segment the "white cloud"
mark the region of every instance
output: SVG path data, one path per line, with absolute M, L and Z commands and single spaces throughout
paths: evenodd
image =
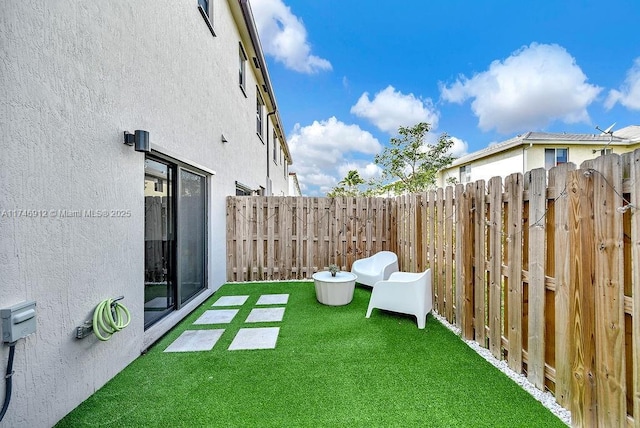
M 400 92 L 395 90 L 394 86 L 389 86 L 376 94 L 372 101 L 367 92 L 363 93 L 355 105 L 351 107 L 351 113 L 368 120 L 381 130 L 394 135 L 397 131 L 399 126 L 412 126 L 419 122 L 427 122 L 431 124 L 432 129 L 437 128 L 439 116 L 430 99 L 423 100 L 416 97 L 412 94 L 405 95 Z
M 300 72 L 310 74 L 320 71 L 332 69 L 331 63 L 327 60 L 311 54 L 311 47 L 307 39 L 307 31 L 301 19 L 294 15 L 289 7 L 284 4 L 282 0 L 253 0 L 251 4 L 255 21 L 259 32 L 262 45 L 265 54 L 270 55 L 290 69 Z
M 367 166 L 362 166 L 351 158 L 356 154 L 374 155 L 382 150 L 382 146 L 374 136 L 355 125 L 348 125 L 338 120 L 334 116 L 324 121 L 314 121 L 311 125 L 303 126 L 296 124 L 288 139 L 292 156 L 295 162 L 291 169 L 297 173 L 299 182 L 305 186 L 310 192 L 305 194 L 324 194 L 337 184 L 345 175 L 348 169 L 342 173 L 345 164 L 354 163 L 363 177 L 371 173 L 371 168 Z M 311 188 L 319 188 L 320 192 Z
M 466 142 L 458 138 L 454 137 L 449 137 L 453 142 L 454 143 L 451 149 L 450 148 L 450 152 L 454 157 L 458 158 L 467 154 L 468 146 Z
M 633 66 L 627 72 L 626 78 L 619 90 L 611 90 L 608 95 L 605 105 L 606 109 L 610 109 L 618 102 L 629 109 L 636 110 L 640 110 L 640 57 L 635 59 Z
M 366 181 L 380 176 L 382 172 L 381 168 L 375 164 L 371 162 L 361 161 L 359 162 L 353 160 L 342 164 L 338 166 L 337 171 L 341 180 L 343 178 L 347 175 L 349 171 L 354 170 L 358 171 L 361 178 Z
M 444 100 L 455 103 L 461 103 L 468 99 L 473 98 L 471 106 L 474 113 L 479 119 L 479 128 L 484 131 L 495 129 L 501 133 L 505 133 L 542 128 L 555 120 L 560 120 L 566 123 L 590 122 L 587 108 L 596 98 L 602 88 L 587 83 L 587 78 L 572 56 L 562 46 L 533 43 L 520 49 L 504 60 L 492 62 L 488 70 L 475 75 L 471 79 L 462 76 L 450 86 L 441 85 L 441 95 Z

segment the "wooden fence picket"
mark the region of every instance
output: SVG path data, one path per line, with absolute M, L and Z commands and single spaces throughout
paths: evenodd
M 502 181 L 500 177 L 494 177 L 489 180 L 488 186 L 489 220 L 488 235 L 489 261 L 488 304 L 489 334 L 489 348 L 493 356 L 497 359 L 502 360 L 502 265 L 502 233 L 503 229 L 502 222 L 503 218 L 502 189 Z
M 475 184 L 474 207 L 474 264 L 473 268 L 474 272 L 474 321 L 475 339 L 481 346 L 486 347 L 486 289 L 487 285 L 486 278 L 486 192 L 484 180 L 478 180 Z
M 444 256 L 442 268 L 444 272 L 445 301 L 446 307 L 444 315 L 449 323 L 454 324 L 454 295 L 453 272 L 455 265 L 454 260 L 453 237 L 453 187 L 449 186 L 445 189 L 444 214 Z
M 623 256 L 623 242 L 622 213 L 617 209 L 623 207 L 620 195 L 622 191 L 622 172 L 618 155 L 609 155 L 595 160 L 593 173 L 594 187 L 594 215 L 595 259 L 594 282 L 596 295 L 595 332 L 597 372 L 597 402 L 606 408 L 607 412 L 598 412 L 598 422 L 600 426 L 619 426 L 626 422 L 626 397 L 624 331 Z
M 522 174 L 516 173 L 508 176 L 505 180 L 505 185 L 507 196 L 508 213 L 507 218 L 507 255 L 508 259 L 507 272 L 507 298 L 505 302 L 505 320 L 507 332 L 507 362 L 510 368 L 520 374 L 522 370 L 522 342 L 523 338 L 522 321 L 523 302 L 522 271 L 522 258 L 523 196 L 524 186 Z
M 630 169 L 629 180 L 632 184 L 629 194 L 630 220 L 630 230 L 631 234 L 630 239 L 631 252 L 630 257 L 632 265 L 631 276 L 630 280 L 631 286 L 632 310 L 631 314 L 632 320 L 632 340 L 631 344 L 632 350 L 631 360 L 632 370 L 632 376 L 630 396 L 632 397 L 632 404 L 630 409 L 635 420 L 636 426 L 640 425 L 640 306 L 640 268 L 638 268 L 640 259 L 640 169 L 640 149 L 636 149 L 633 153 L 630 159 Z
M 592 284 L 594 272 L 594 248 L 593 201 L 593 178 L 584 174 L 583 170 L 569 172 L 569 207 L 570 253 L 571 267 L 569 284 L 570 302 L 570 323 L 569 327 L 570 347 L 569 361 L 572 369 L 571 378 L 569 407 L 572 417 L 572 427 L 597 427 L 596 380 L 596 367 L 594 343 L 595 301 L 596 296 Z

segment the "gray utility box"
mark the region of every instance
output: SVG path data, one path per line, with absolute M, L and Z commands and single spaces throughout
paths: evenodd
M 0 315 L 2 322 L 2 338 L 3 342 L 11 343 L 23 338 L 36 331 L 36 301 L 27 301 L 15 305 L 9 308 L 0 309 Z

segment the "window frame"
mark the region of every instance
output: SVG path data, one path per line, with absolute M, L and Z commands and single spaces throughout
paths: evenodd
M 213 25 L 213 10 L 212 4 L 213 0 L 198 0 L 198 9 L 213 37 L 217 37 L 216 36 Z
M 258 87 L 256 87 L 256 132 L 259 137 L 264 145 L 264 138 L 263 140 L 264 130 L 264 111 L 265 103 L 261 93 Z
M 276 130 L 274 128 L 273 133 L 273 161 L 276 166 L 277 164 L 277 160 L 278 156 L 277 156 L 279 144 L 279 142 Z
M 236 196 L 253 196 L 255 193 L 253 189 L 252 189 L 248 186 L 241 183 L 237 181 L 235 181 L 235 190 Z
M 241 42 L 239 42 L 239 86 L 243 93 L 245 97 L 247 97 L 246 90 L 246 68 L 247 56 Z
M 550 170 L 552 168 L 564 163 L 569 163 L 569 147 L 559 147 L 557 148 L 544 148 L 544 162 L 545 162 L 544 166 L 546 170 Z M 559 162 L 559 150 L 564 151 L 565 155 L 564 157 L 564 161 Z M 553 165 L 550 165 L 550 158 L 547 154 L 553 151 Z
M 459 171 L 459 180 L 461 184 L 463 184 L 471 182 L 471 166 L 472 165 L 468 164 L 466 165 L 460 166 Z

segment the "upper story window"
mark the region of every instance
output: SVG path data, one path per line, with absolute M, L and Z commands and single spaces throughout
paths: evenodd
M 213 28 L 213 16 L 211 8 L 212 8 L 211 1 L 209 0 L 198 0 L 198 8 L 204 20 L 213 36 L 215 37 L 216 35 Z
M 247 57 L 245 52 L 241 44 L 239 44 L 239 85 L 245 95 L 246 95 L 246 65 Z
M 550 169 L 560 164 L 567 163 L 568 161 L 568 148 L 545 148 L 545 169 L 549 170 Z
M 279 145 L 278 143 L 278 139 L 275 129 L 273 132 L 273 159 L 274 163 L 277 163 L 277 154 Z
M 264 102 L 260 93 L 257 89 L 256 96 L 256 121 L 257 119 L 256 126 L 257 124 L 256 130 L 257 134 L 262 138 L 263 134 L 263 118 Z
M 460 167 L 459 172 L 459 177 L 460 183 L 467 183 L 471 181 L 471 165 L 465 165 Z

